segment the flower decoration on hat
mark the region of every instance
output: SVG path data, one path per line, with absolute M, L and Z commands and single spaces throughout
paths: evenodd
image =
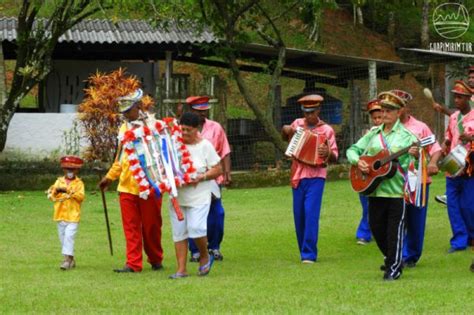
M 186 103 L 192 107 L 190 108 L 192 108 L 196 110 L 208 110 L 210 107 L 209 101 L 209 97 L 205 96 L 191 96 L 186 99 Z
M 72 155 L 68 155 L 60 158 L 60 164 L 61 168 L 70 169 L 80 169 L 82 166 L 84 162 L 80 157 Z
M 297 101 L 301 106 L 301 110 L 305 112 L 311 112 L 317 110 L 315 109 L 319 109 L 324 99 L 323 97 L 317 94 L 311 94 L 303 97 L 297 100 Z
M 374 99 L 370 101 L 369 101 L 367 105 L 367 112 L 370 113 L 377 110 L 381 110 L 382 107 L 381 106 L 379 99 Z
M 380 102 L 382 107 L 390 108 L 399 109 L 406 106 L 406 104 L 404 100 L 397 95 L 393 93 L 390 91 L 384 91 L 386 92 L 381 92 L 378 96 L 378 98 Z
M 460 80 L 456 80 L 453 89 L 450 91 L 453 92 L 453 93 L 462 95 L 471 96 L 472 94 L 472 90 L 464 81 Z
M 396 95 L 402 99 L 405 103 L 406 106 L 413 98 L 411 94 L 405 91 L 397 89 L 393 89 L 395 90 L 391 90 L 390 92 Z

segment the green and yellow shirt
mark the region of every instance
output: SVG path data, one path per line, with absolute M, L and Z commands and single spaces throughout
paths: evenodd
M 416 136 L 408 130 L 397 120 L 391 131 L 385 134 L 384 129 L 384 124 L 371 130 L 348 149 L 346 154 L 348 159 L 351 164 L 355 165 L 359 162 L 359 157 L 363 155 L 373 156 L 380 152 L 382 149 L 387 148 L 391 153 L 395 153 L 410 146 L 417 141 Z M 374 197 L 402 198 L 404 194 L 405 175 L 401 172 L 405 173 L 411 161 L 415 158 L 407 153 L 399 157 L 398 161 L 401 167 L 392 178 L 383 180 L 374 192 L 369 196 Z

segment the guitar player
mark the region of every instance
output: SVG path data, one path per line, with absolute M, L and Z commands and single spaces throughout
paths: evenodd
M 383 280 L 390 281 L 400 278 L 402 271 L 402 250 L 405 210 L 404 194 L 405 174 L 411 161 L 415 160 L 413 149 L 409 153 L 405 153 L 398 158 L 399 168 L 394 176 L 383 180 L 380 184 L 369 196 L 369 224 L 376 243 L 385 258 L 384 265 L 380 267 L 384 271 Z M 369 165 L 359 158 L 364 155 L 373 156 L 385 149 L 393 153 L 406 148 L 417 142 L 417 138 L 401 124 L 400 119 L 401 110 L 406 104 L 402 98 L 390 92 L 382 92 L 378 96 L 382 109 L 383 121 L 381 126 L 372 130 L 360 139 L 347 150 L 347 157 L 350 163 L 357 166 L 364 173 L 369 173 Z

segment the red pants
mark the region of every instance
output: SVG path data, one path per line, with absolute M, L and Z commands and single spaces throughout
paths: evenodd
M 147 200 L 142 199 L 138 196 L 127 193 L 119 193 L 123 227 L 126 240 L 126 250 L 127 260 L 126 264 L 135 271 L 142 271 L 142 240 L 143 238 L 144 250 L 148 257 L 147 261 L 151 264 L 157 264 L 162 262 L 163 258 L 163 250 L 161 244 L 161 233 L 162 221 L 161 212 L 162 198 L 158 198 L 152 193 Z

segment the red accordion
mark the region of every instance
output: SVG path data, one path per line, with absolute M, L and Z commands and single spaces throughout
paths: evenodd
M 327 160 L 320 157 L 318 153 L 318 149 L 321 144 L 327 143 L 327 137 L 323 134 L 317 134 L 299 127 L 296 132 L 293 136 L 285 153 L 285 155 L 289 157 L 293 157 L 302 162 L 309 165 L 316 166 L 326 166 Z

